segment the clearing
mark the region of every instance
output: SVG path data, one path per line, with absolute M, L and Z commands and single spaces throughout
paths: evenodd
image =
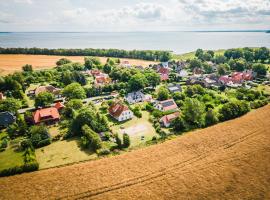
M 244 116 L 234 120 L 227 121 L 205 129 L 195 131 L 166 142 L 116 156 L 78 164 L 7 177 L 0 178 L 1 191 L 0 199 L 100 199 L 270 199 L 270 170 L 269 166 L 270 160 L 270 105 L 253 111 Z
M 84 63 L 84 56 L 61 56 L 39 55 L 35 55 L 13 54 L 0 54 L 0 75 L 5 75 L 10 74 L 17 71 L 21 71 L 22 70 L 22 66 L 26 64 L 31 64 L 35 70 L 49 69 L 55 67 L 58 60 L 62 58 L 67 58 L 74 62 L 77 62 Z M 123 61 L 126 60 L 127 62 L 128 60 L 131 65 L 140 65 L 145 67 L 155 63 L 157 63 L 153 61 L 149 61 L 133 59 L 122 58 L 119 60 Z M 99 57 L 102 63 L 105 64 L 107 59 L 107 57 Z
M 150 114 L 146 111 L 141 111 L 142 115 L 142 118 L 137 118 L 135 115 L 132 119 L 125 122 L 120 122 L 122 123 L 117 122 L 116 121 L 117 125 L 112 126 L 112 132 L 114 133 L 118 133 L 121 135 L 125 133 L 127 133 L 130 137 L 131 142 L 131 146 L 136 146 L 143 142 L 151 140 L 153 136 L 157 136 L 158 138 L 158 134 L 156 134 L 155 130 L 152 125 L 148 120 L 149 120 Z M 142 142 L 141 137 L 142 136 L 144 136 L 144 140 Z M 120 136 L 121 138 L 123 137 L 121 136 Z
M 39 163 L 40 169 L 42 169 L 54 167 L 67 164 L 74 163 L 87 160 L 96 159 L 97 155 L 89 150 L 81 150 L 79 144 L 79 139 L 77 138 L 73 138 L 66 140 L 53 142 L 53 143 L 47 146 L 40 148 L 36 150 L 36 156 Z

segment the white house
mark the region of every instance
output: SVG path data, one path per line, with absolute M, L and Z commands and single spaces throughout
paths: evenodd
M 140 102 L 144 102 L 145 100 L 145 96 L 141 91 L 138 91 L 129 93 L 125 96 L 125 100 L 130 104 L 132 104 Z
M 178 76 L 183 78 L 188 77 L 188 71 L 184 69 L 182 69 L 178 74 Z
M 128 120 L 133 118 L 133 116 L 134 116 L 132 111 L 128 108 L 129 107 L 125 105 L 120 102 L 117 102 L 110 106 L 109 111 L 110 115 L 118 121 L 119 121 L 119 122 Z

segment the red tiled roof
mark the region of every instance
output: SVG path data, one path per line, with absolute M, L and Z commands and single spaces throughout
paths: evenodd
M 61 102 L 57 102 L 54 107 L 59 110 L 60 109 L 64 108 L 64 106 Z
M 167 68 L 161 67 L 160 69 L 159 67 L 158 73 L 163 74 L 169 74 L 169 69 Z
M 35 124 L 42 122 L 44 119 L 45 121 L 52 120 L 59 120 L 60 118 L 59 112 L 58 111 L 55 107 L 50 107 L 52 108 L 47 108 L 38 110 L 34 112 L 33 117 L 33 119 Z
M 161 119 L 161 121 L 165 124 L 166 123 L 170 123 L 180 115 L 180 112 L 176 112 L 168 115 L 163 116 Z
M 169 79 L 169 78 L 168 74 L 160 74 L 160 77 L 161 81 L 165 81 Z
M 119 117 L 122 113 L 123 112 L 129 110 L 129 108 L 125 105 L 119 102 L 117 103 L 116 103 L 111 106 L 110 105 L 109 112 L 113 117 Z

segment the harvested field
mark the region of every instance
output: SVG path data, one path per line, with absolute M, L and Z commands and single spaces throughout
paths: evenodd
M 0 199 L 56 199 L 138 199 L 270 199 L 270 105 L 249 113 L 240 118 L 190 133 L 176 139 L 118 156 L 103 159 L 60 168 L 56 168 L 10 177 L 0 178 L 1 191 Z
M 74 62 L 78 62 L 83 63 L 84 61 L 84 57 L 82 56 L 59 56 L 37 55 L 32 55 L 10 54 L 0 54 L 0 75 L 6 75 L 12 73 L 16 71 L 21 71 L 23 65 L 27 64 L 31 64 L 36 70 L 47 69 L 55 67 L 55 63 L 60 59 L 65 57 L 73 61 Z M 121 61 L 126 60 L 132 65 L 140 65 L 145 67 L 156 62 L 150 61 L 139 60 L 133 59 L 128 59 L 122 58 L 124 59 L 120 59 Z M 102 63 L 106 63 L 107 57 L 99 57 L 102 62 Z

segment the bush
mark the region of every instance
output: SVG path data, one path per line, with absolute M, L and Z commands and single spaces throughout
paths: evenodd
M 97 153 L 99 156 L 108 155 L 110 154 L 110 150 L 106 148 L 101 148 L 103 149 L 99 149 L 97 152 Z
M 24 140 L 20 143 L 22 149 L 25 150 L 28 148 L 32 148 L 32 144 L 30 140 L 28 139 Z
M 4 149 L 7 148 L 8 144 L 8 141 L 5 137 L 5 140 L 4 138 L 0 144 L 0 148 Z
M 128 148 L 130 145 L 130 138 L 128 134 L 124 133 L 123 136 L 123 148 Z
M 49 137 L 48 139 L 42 140 L 38 143 L 37 147 L 40 147 L 38 148 L 46 146 L 50 144 L 51 144 L 51 140 Z
M 133 112 L 136 117 L 141 118 L 142 116 L 142 112 L 141 114 L 140 109 L 137 105 L 133 110 Z
M 233 102 L 229 102 L 223 105 L 223 106 L 219 111 L 220 115 L 220 119 L 223 121 L 230 120 L 245 114 L 250 111 L 250 105 L 243 101 L 235 101 Z

